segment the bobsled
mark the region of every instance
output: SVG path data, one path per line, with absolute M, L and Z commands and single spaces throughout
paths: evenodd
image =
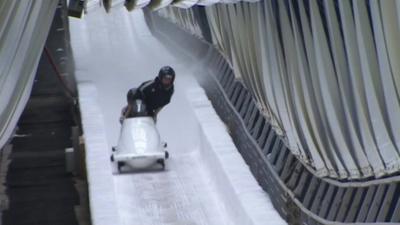
M 118 172 L 122 172 L 122 168 L 127 168 L 133 170 L 139 170 L 157 167 L 156 164 L 164 170 L 165 168 L 165 161 L 169 156 L 166 143 L 161 141 L 160 135 L 156 127 L 153 117 L 149 116 L 146 111 L 145 106 L 140 100 L 136 100 L 134 106 L 129 106 L 131 111 L 127 117 L 123 119 L 117 146 L 112 147 L 111 161 L 117 165 Z

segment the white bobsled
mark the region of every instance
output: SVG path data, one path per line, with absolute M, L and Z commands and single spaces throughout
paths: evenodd
M 165 161 L 169 156 L 168 151 L 166 151 L 167 144 L 162 142 L 154 121 L 152 117 L 146 116 L 134 117 L 123 119 L 118 145 L 112 148 L 111 161 L 117 163 L 118 172 L 121 172 L 122 167 L 126 167 L 127 166 L 134 170 L 137 169 L 144 169 L 154 167 L 158 164 L 165 170 Z

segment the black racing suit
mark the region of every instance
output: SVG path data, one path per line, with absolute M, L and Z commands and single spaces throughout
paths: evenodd
M 154 80 L 150 80 L 142 83 L 138 88 L 133 88 L 128 91 L 127 96 L 128 105 L 132 104 L 136 99 L 141 99 L 145 104 L 149 115 L 156 119 L 157 114 L 163 107 L 169 103 L 173 94 L 174 90 L 174 85 L 167 89 L 163 88 L 163 87 L 158 77 L 157 76 Z

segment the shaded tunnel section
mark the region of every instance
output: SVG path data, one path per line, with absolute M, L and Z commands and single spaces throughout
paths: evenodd
M 79 215 L 82 210 L 79 206 L 86 200 L 81 200 L 77 187 L 83 190 L 86 183 L 82 180 L 78 181 L 74 173 L 66 171 L 69 166 L 67 160 L 66 149 L 73 147 L 73 135 L 77 136 L 78 132 L 76 128 L 78 119 L 74 99 L 74 80 L 71 71 L 73 64 L 69 44 L 68 24 L 65 5 L 67 1 L 60 1 L 56 11 L 52 25 L 37 69 L 31 94 L 26 106 L 18 122 L 13 137 L 3 150 L 2 163 L 9 162 L 4 184 L 8 198 L 8 207 L 2 213 L 2 225 L 27 225 L 31 224 L 50 225 L 69 225 L 88 224 L 88 218 L 85 219 L 85 223 L 78 223 Z
M 13 145 L 10 157 L 11 162 L 9 166 L 8 173 L 6 181 L 7 193 L 9 197 L 9 209 L 3 212 L 3 224 L 7 225 L 32 224 L 62 224 L 69 225 L 78 224 L 75 215 L 74 206 L 79 204 L 79 198 L 74 186 L 74 181 L 71 173 L 66 172 L 65 148 L 72 146 L 71 139 L 71 129 L 72 121 L 69 112 L 69 103 L 63 97 L 45 96 L 36 97 L 32 96 L 18 124 L 19 128 L 17 132 L 18 137 L 15 137 L 11 143 Z

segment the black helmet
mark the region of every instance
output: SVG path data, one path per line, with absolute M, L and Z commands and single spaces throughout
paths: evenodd
M 165 66 L 161 68 L 158 74 L 158 78 L 161 83 L 163 80 L 164 79 L 170 79 L 171 81 L 171 85 L 173 84 L 175 77 L 175 72 L 172 67 L 168 66 Z

